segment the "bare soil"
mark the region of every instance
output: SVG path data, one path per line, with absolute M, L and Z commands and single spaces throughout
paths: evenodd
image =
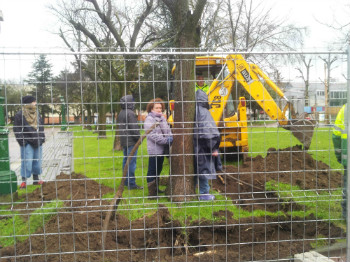
M 191 222 L 185 228 L 177 221 L 172 219 L 166 207 L 162 205 L 155 214 L 133 221 L 119 214 L 109 223 L 106 245 L 103 253 L 101 246 L 102 235 L 101 230 L 108 206 L 106 201 L 101 200 L 101 196 L 113 190 L 78 174 L 66 175 L 61 173 L 55 181 L 47 183 L 32 193 L 25 196 L 30 203 L 15 206 L 25 214 L 40 206 L 42 202 L 57 199 L 67 200 L 64 208 L 46 224 L 27 240 L 2 250 L 2 255 L 11 257 L 0 261 L 16 261 L 31 261 L 243 261 L 280 259 L 290 257 L 297 253 L 305 252 L 311 249 L 310 241 L 319 235 L 330 239 L 329 244 L 333 243 L 333 238 L 346 235 L 341 229 L 328 222 L 317 221 L 313 215 L 299 220 L 289 217 L 272 218 L 268 217 L 253 217 L 237 220 L 232 219 L 232 214 L 223 211 L 213 215 L 228 217 L 225 221 L 217 222 L 204 220 Z M 213 188 L 230 197 L 235 204 L 240 204 L 245 210 L 265 209 L 273 212 L 277 210 L 287 211 L 300 208 L 297 204 L 281 202 L 276 195 L 265 191 L 264 183 L 271 180 L 297 185 L 304 189 L 321 190 L 333 189 L 341 186 L 342 177 L 340 173 L 331 172 L 329 166 L 317 161 L 298 147 L 277 151 L 271 148 L 266 158 L 258 157 L 248 159 L 244 165 L 238 168 L 230 166 L 225 167 L 227 175 L 223 174 L 225 185 L 218 179 L 213 182 Z

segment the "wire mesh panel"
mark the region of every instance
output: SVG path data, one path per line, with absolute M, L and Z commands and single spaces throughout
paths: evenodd
M 9 53 L 2 53 L 1 72 L 1 134 L 0 183 L 1 188 L 0 235 L 1 255 L 3 261 L 263 261 L 346 260 L 346 211 L 347 171 L 335 153 L 340 151 L 334 140 L 338 113 L 348 101 L 346 53 L 258 53 L 182 52 L 162 50 L 153 52 Z M 43 154 L 27 156 L 28 150 L 36 151 L 39 147 Z M 33 105 L 34 113 L 29 114 L 28 105 Z M 305 67 L 305 60 L 311 60 L 311 67 Z

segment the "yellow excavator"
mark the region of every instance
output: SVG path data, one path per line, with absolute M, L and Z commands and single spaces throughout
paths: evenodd
M 207 93 L 208 95 L 211 114 L 217 125 L 221 133 L 221 138 L 220 149 L 229 152 L 248 152 L 247 104 L 246 97 L 239 97 L 237 110 L 234 110 L 234 103 L 232 91 L 237 90 L 237 86 L 241 85 L 248 93 L 252 100 L 256 101 L 264 112 L 268 115 L 270 119 L 278 121 L 279 125 L 284 128 L 291 131 L 294 136 L 304 145 L 304 149 L 308 150 L 311 143 L 316 121 L 305 119 L 304 114 L 298 117 L 292 114 L 292 117 L 287 117 L 288 113 L 294 112 L 291 102 L 287 99 L 282 91 L 258 66 L 247 62 L 242 55 L 229 55 L 226 57 L 218 57 L 212 56 L 196 57 L 196 74 L 203 74 L 215 76 Z M 283 111 L 279 106 L 262 83 L 262 79 L 285 101 Z M 168 122 L 172 123 L 173 119 L 171 115 Z

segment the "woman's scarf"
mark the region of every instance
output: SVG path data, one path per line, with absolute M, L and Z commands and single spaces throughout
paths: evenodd
M 24 105 L 23 112 L 23 114 L 25 118 L 29 125 L 36 129 L 38 128 L 38 114 L 36 105 L 30 104 L 26 105 Z

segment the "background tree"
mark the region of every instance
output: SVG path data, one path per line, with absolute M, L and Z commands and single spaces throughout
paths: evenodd
M 31 72 L 30 72 L 26 81 L 29 84 L 35 87 L 30 93 L 36 98 L 42 119 L 45 121 L 46 115 L 53 111 L 49 105 L 51 103 L 52 85 L 53 76 L 52 71 L 52 66 L 49 62 L 46 55 L 41 54 L 36 60 L 33 64 L 33 68 Z
M 151 49 L 166 42 L 171 37 L 168 30 L 163 30 L 164 24 L 157 16 L 164 8 L 157 13 L 153 11 L 158 7 L 153 0 L 135 1 L 129 1 L 127 5 L 120 5 L 110 0 L 79 0 L 77 1 L 61 0 L 58 5 L 50 7 L 60 20 L 62 24 L 59 34 L 69 48 L 73 51 L 84 49 L 84 50 L 100 52 L 107 51 L 138 51 Z M 97 96 L 99 120 L 105 119 L 104 113 L 107 111 L 106 107 L 112 96 L 118 101 L 123 94 L 135 94 L 138 90 L 137 83 L 139 79 L 138 61 L 141 55 L 131 55 L 126 53 L 125 55 L 118 57 L 111 55 L 100 55 L 81 57 L 76 56 L 77 64 L 81 70 L 86 71 L 90 78 L 98 83 Z M 117 90 L 117 96 L 108 93 L 109 88 L 108 83 L 105 86 L 105 81 L 115 81 Z M 101 129 L 98 136 L 105 136 L 104 123 L 100 122 Z M 95 67 L 88 66 L 88 60 L 93 60 L 98 61 Z M 118 65 L 113 61 L 121 61 Z M 157 15 L 152 16 L 153 12 Z M 126 85 L 121 82 L 125 81 Z
M 16 113 L 20 108 L 20 104 L 21 98 L 22 97 L 21 90 L 17 85 L 10 82 L 5 82 L 1 84 L 5 99 L 5 118 L 7 121 L 6 116 L 11 120 L 9 121 L 13 122 L 14 121 L 14 117 Z
M 331 57 L 331 56 L 329 53 L 327 57 L 320 57 L 324 62 L 325 77 L 324 82 L 321 78 L 320 80 L 324 83 L 325 87 L 325 104 L 326 110 L 325 119 L 325 123 L 329 124 L 330 122 L 328 108 L 330 100 L 330 94 L 329 89 L 330 91 L 331 75 L 331 71 L 335 68 L 333 67 L 332 69 L 332 65 L 338 58 L 337 56 Z
M 305 85 L 304 98 L 305 96 L 305 106 L 309 106 L 309 95 L 310 77 L 310 70 L 313 65 L 311 64 L 312 60 L 313 59 L 309 58 L 307 59 L 305 55 L 300 55 L 300 63 L 302 64 L 301 66 L 296 68 L 296 69 L 300 74 L 300 76 L 299 76 L 303 81 Z M 305 71 L 304 72 L 303 66 L 305 69 Z M 301 67 L 302 65 L 303 67 Z
M 209 3 L 206 7 L 202 21 L 202 25 L 203 31 L 201 47 L 214 50 L 220 49 L 221 50 L 250 51 L 279 50 L 293 50 L 303 45 L 303 35 L 306 28 L 299 28 L 287 23 L 287 19 L 283 18 L 273 17 L 271 12 L 273 7 L 266 7 L 266 3 L 249 0 L 217 0 Z

